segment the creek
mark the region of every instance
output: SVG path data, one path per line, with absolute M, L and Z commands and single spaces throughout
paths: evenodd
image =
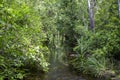
M 58 64 L 53 64 L 50 66 L 50 70 L 45 76 L 43 80 L 87 80 L 82 77 L 76 74 L 74 71 L 70 70 L 69 66 L 66 64 L 67 65 L 60 63 L 56 63 Z
M 75 71 L 71 69 L 67 63 L 66 64 L 62 64 L 64 63 L 57 61 L 59 60 L 52 60 L 51 63 L 50 67 L 49 65 L 49 69 L 48 73 L 44 74 L 34 74 L 36 75 L 32 74 L 34 75 L 30 77 L 29 80 L 97 80 L 97 79 L 89 77 L 90 76 L 86 76 L 81 74 L 81 75 L 76 73 Z M 53 57 L 52 59 L 54 59 Z
M 61 39 L 59 35 L 55 37 L 54 37 L 52 41 L 53 45 L 51 45 L 56 47 L 51 47 L 51 46 L 49 47 L 51 54 L 49 57 L 49 62 L 50 64 L 48 73 L 44 74 L 39 74 L 32 76 L 31 77 L 29 80 L 98 80 L 84 75 L 80 75 L 79 73 L 79 75 L 73 70 L 69 67 L 67 58 L 66 53 L 66 51 L 64 47 L 60 45 L 63 45 L 60 40 L 62 40 L 62 37 Z M 43 76 L 40 76 L 41 75 Z

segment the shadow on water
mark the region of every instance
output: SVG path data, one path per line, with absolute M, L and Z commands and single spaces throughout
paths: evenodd
M 33 74 L 29 77 L 30 78 L 26 80 L 101 80 L 99 79 L 91 78 L 91 77 L 84 75 L 77 74 L 75 71 L 70 68 L 67 62 L 67 60 L 61 61 L 63 62 L 59 61 L 62 59 L 58 58 L 58 55 L 56 58 L 52 56 L 51 56 L 49 61 L 50 61 L 51 66 L 50 64 L 48 73 L 43 74 L 41 73 L 37 73 Z
M 79 75 L 73 70 L 71 69 L 67 63 L 65 64 L 62 63 L 57 60 L 53 60 L 52 62 L 51 60 L 51 65 L 48 67 L 50 68 L 48 72 L 49 73 L 44 74 L 40 74 L 40 73 L 34 75 L 33 73 L 33 76 L 30 77 L 29 80 L 97 80 L 99 79 L 92 78 L 88 76 L 82 75 L 79 74 Z
M 56 57 L 51 56 L 49 61 L 50 61 L 51 66 L 50 64 L 48 73 L 44 74 L 39 73 L 35 74 L 33 74 L 29 77 L 30 78 L 26 80 L 97 80 L 99 79 L 92 78 L 88 76 L 82 75 L 79 74 L 79 75 L 73 70 L 70 68 L 67 62 L 68 61 L 61 62 L 58 57 L 54 58 Z
M 89 77 L 85 77 L 78 75 L 75 71 L 71 70 L 67 64 L 66 65 L 59 62 L 57 63 L 52 63 L 52 66 L 51 64 L 50 69 L 48 73 L 46 74 L 45 75 L 43 80 L 96 80 L 98 79 L 94 79 Z
M 85 80 L 87 79 L 83 79 L 81 76 L 77 76 L 74 72 L 69 70 L 68 65 L 65 65 L 61 63 L 56 63 L 58 64 L 52 64 L 54 65 L 50 66 L 50 70 L 45 76 L 43 80 Z

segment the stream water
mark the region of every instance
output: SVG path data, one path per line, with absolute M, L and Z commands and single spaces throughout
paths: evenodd
M 26 80 L 98 80 L 87 76 L 81 75 L 79 73 L 79 75 L 73 70 L 71 70 L 71 69 L 66 61 L 62 62 L 59 61 L 58 58 L 56 59 L 53 57 L 52 56 L 50 62 L 51 66 L 50 64 L 48 73 L 44 74 L 40 74 L 42 73 L 38 74 L 40 73 L 34 74 L 29 77 L 30 78 Z
M 98 79 L 93 79 L 92 77 L 92 79 L 89 77 L 84 76 L 83 78 L 83 75 L 79 75 L 73 70 L 71 70 L 67 62 L 68 62 L 67 59 L 61 62 L 61 61 L 63 57 L 63 56 L 66 57 L 64 56 L 66 55 L 61 55 L 66 53 L 62 52 L 64 53 L 60 52 L 63 51 L 64 47 L 62 50 L 61 47 L 57 47 L 59 48 L 53 49 L 51 50 L 51 54 L 49 62 L 50 64 L 48 73 L 44 74 L 34 74 L 36 75 L 32 74 L 34 75 L 28 78 L 30 79 L 27 80 L 96 80 Z
M 87 80 L 83 78 L 82 77 L 77 75 L 76 73 L 75 75 L 75 72 L 70 70 L 68 66 L 68 65 L 59 64 L 55 64 L 53 68 L 53 64 L 50 68 L 50 71 L 46 74 L 43 80 Z
M 98 79 L 94 79 L 87 76 L 79 75 L 73 70 L 70 69 L 68 65 L 65 65 L 61 63 L 55 63 L 57 64 L 52 64 L 50 67 L 50 68 L 49 72 L 43 75 L 44 74 L 37 74 L 30 77 L 29 78 L 28 80 L 96 80 Z
M 62 61 L 62 63 L 58 61 L 56 62 L 51 63 L 50 69 L 48 73 L 44 75 L 43 79 L 41 80 L 100 80 L 98 79 L 97 79 L 90 77 L 86 75 L 82 75 L 81 73 L 81 75 L 76 73 L 75 70 L 71 69 L 67 63 L 65 64 L 64 65 Z

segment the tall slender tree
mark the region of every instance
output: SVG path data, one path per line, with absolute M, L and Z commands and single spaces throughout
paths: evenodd
M 88 10 L 90 22 L 90 27 L 92 31 L 94 27 L 94 11 L 93 13 L 94 7 L 94 0 L 88 0 Z
M 118 12 L 120 18 L 120 0 L 118 0 Z

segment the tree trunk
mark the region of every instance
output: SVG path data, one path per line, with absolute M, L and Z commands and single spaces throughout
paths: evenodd
M 93 30 L 94 28 L 94 16 L 93 12 L 94 6 L 94 1 L 92 0 L 88 0 L 88 11 L 90 23 L 90 29 Z M 92 4 L 92 5 L 91 6 L 91 4 Z
M 120 19 L 120 0 L 118 0 L 118 13 Z

